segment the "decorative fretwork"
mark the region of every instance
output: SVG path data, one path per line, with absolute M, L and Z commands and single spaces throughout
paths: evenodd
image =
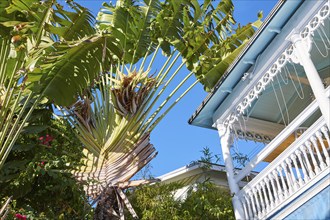
M 237 137 L 241 139 L 246 139 L 259 142 L 265 143 L 269 143 L 272 139 L 267 135 L 265 135 L 253 132 L 245 131 L 239 129 L 234 131 L 236 136 Z
M 299 59 L 298 59 L 296 54 L 294 45 L 291 43 L 278 57 L 276 60 L 259 80 L 255 85 L 240 102 L 236 106 L 226 119 L 224 120 L 223 124 L 232 128 L 233 123 L 238 120 L 238 117 L 242 115 L 248 107 L 250 107 L 254 100 L 258 98 L 262 91 L 264 91 L 267 85 L 273 81 L 273 79 L 282 69 L 288 62 L 299 63 Z M 330 10 L 330 1 L 327 1 L 314 16 L 301 30 L 302 31 L 298 32 L 300 36 L 300 40 L 304 42 L 306 50 L 311 51 L 312 39 L 314 33 L 320 26 L 324 26 L 325 19 L 329 18 Z

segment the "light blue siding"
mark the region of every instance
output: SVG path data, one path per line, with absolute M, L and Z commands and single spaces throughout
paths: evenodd
M 330 220 L 330 186 L 328 186 L 315 196 L 297 209 L 292 213 L 285 218 L 285 220 L 326 220 L 324 219 Z

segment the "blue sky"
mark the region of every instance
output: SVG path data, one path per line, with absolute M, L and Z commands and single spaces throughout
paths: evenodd
M 209 147 L 214 154 L 221 154 L 221 148 L 218 134 L 216 131 L 189 125 L 187 121 L 204 99 L 207 94 L 203 89 L 201 85 L 196 85 L 192 91 L 177 104 L 159 125 L 155 129 L 151 135 L 151 142 L 159 152 L 157 157 L 151 162 L 151 172 L 153 176 L 158 176 L 174 170 L 190 163 L 191 161 L 198 160 L 202 155 L 201 150 L 205 147 Z M 257 13 L 262 10 L 265 19 L 276 3 L 276 0 L 233 0 L 235 7 L 234 17 L 237 22 L 243 24 L 257 20 Z M 97 13 L 102 4 L 103 0 L 78 0 L 77 2 L 93 11 L 93 13 Z M 235 147 L 241 152 L 248 154 L 255 148 L 255 144 L 243 141 L 235 142 Z

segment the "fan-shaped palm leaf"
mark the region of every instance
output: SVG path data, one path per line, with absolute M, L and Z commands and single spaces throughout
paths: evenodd
M 98 26 L 118 47 L 122 53 L 115 54 L 110 49 L 108 55 L 113 54 L 112 67 L 103 73 L 92 89 L 79 99 L 75 106 L 63 111 L 76 129 L 78 136 L 86 148 L 86 163 L 80 170 L 74 173 L 82 180 L 92 180 L 88 193 L 94 198 L 99 196 L 104 187 L 128 180 L 141 168 L 155 156 L 155 150 L 149 142 L 149 134 L 173 107 L 199 81 L 194 81 L 182 94 L 178 95 L 179 90 L 198 69 L 200 58 L 210 52 L 210 45 L 217 47 L 226 40 L 231 44 L 235 44 L 234 38 L 228 37 L 218 40 L 219 35 L 227 36 L 231 30 L 233 7 L 231 1 L 226 0 L 214 8 L 211 1 L 206 1 L 204 5 L 200 6 L 197 1 L 167 1 L 159 6 L 158 1 L 146 1 L 143 6 L 131 1 L 119 1 L 115 6 L 105 4 L 98 16 Z M 185 65 L 192 68 L 190 73 L 186 75 L 175 88 L 169 91 L 169 85 Z M 155 62 L 156 58 L 162 54 L 158 50 L 164 48 L 163 53 L 170 55 Z M 227 54 L 222 54 L 216 61 L 221 60 L 230 53 L 229 49 Z M 184 58 L 183 62 L 179 61 L 180 56 Z M 172 100 L 173 96 L 177 96 L 177 100 Z M 215 37 L 217 41 L 212 41 Z M 158 15 L 167 15 L 162 17 Z

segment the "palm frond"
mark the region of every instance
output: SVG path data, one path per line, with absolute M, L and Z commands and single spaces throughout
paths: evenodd
M 36 60 L 31 59 L 30 63 L 32 63 L 35 67 L 28 75 L 28 82 L 33 83 L 32 89 L 40 92 L 45 95 L 58 104 L 66 106 L 71 105 L 74 101 L 77 94 L 82 92 L 84 88 L 88 87 L 96 77 L 100 74 L 103 54 L 103 49 L 105 42 L 104 38 L 98 35 L 94 36 L 86 37 L 78 41 L 63 43 L 55 42 L 49 52 L 42 54 L 37 53 L 32 57 Z
M 151 42 L 150 33 L 152 27 L 151 26 L 152 21 L 157 15 L 160 11 L 161 10 L 160 1 L 158 0 L 144 0 L 144 5 L 143 5 L 139 7 L 142 13 L 142 18 L 137 19 L 138 23 L 134 24 L 137 25 L 137 30 L 140 30 L 136 39 L 136 41 L 133 48 L 134 53 L 132 58 L 131 63 L 135 63 L 139 58 L 144 56 L 147 51 L 146 50 Z
M 116 60 L 123 62 L 128 62 L 132 59 L 133 55 L 132 53 L 127 51 L 126 48 L 132 48 L 134 42 L 132 41 L 136 36 L 133 27 L 134 25 L 132 20 L 134 15 L 139 16 L 137 11 L 134 5 L 132 5 L 125 7 L 117 7 L 104 3 L 102 8 L 97 17 L 97 27 L 101 32 L 110 33 L 110 37 L 116 42 L 119 49 L 122 52 L 119 54 L 113 53 L 117 55 Z
M 78 40 L 91 35 L 95 34 L 95 30 L 93 26 L 95 22 L 94 16 L 92 15 L 91 11 L 84 7 L 74 2 L 68 1 L 68 3 L 73 12 L 71 11 L 64 10 L 62 5 L 58 4 L 55 4 L 55 8 L 54 13 L 52 20 L 53 24 L 46 24 L 45 29 L 54 35 L 54 37 L 59 38 L 59 40 L 63 40 L 67 41 Z
M 5 38 L 0 38 L 0 67 L 0 91 L 1 89 L 0 108 L 0 168 L 2 167 L 15 141 L 27 118 L 32 112 L 26 112 L 32 97 L 31 92 L 24 92 L 25 84 L 25 80 L 21 80 L 25 76 L 20 70 L 23 66 L 23 60 L 27 50 L 20 46 L 17 50 L 12 46 L 10 36 Z

